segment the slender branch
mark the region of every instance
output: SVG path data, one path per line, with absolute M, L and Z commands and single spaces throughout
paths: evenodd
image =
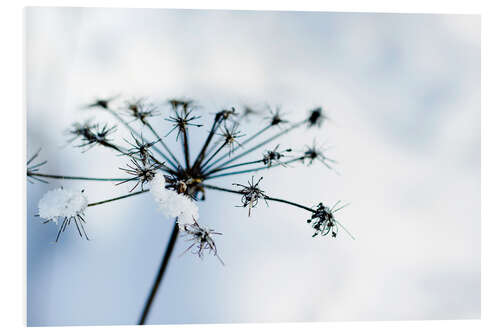
M 280 164 L 275 164 L 270 166 L 266 166 L 255 168 L 237 171 L 236 171 L 209 176 L 204 179 L 209 179 L 227 176 L 239 174 L 249 173 L 272 168 L 282 165 L 286 165 L 301 160 L 303 160 L 303 157 L 300 157 L 284 162 Z M 207 175 L 220 171 L 221 169 L 220 170 L 219 168 L 212 171 L 210 171 Z
M 241 191 L 224 188 L 213 185 L 203 183 L 203 186 L 204 188 L 216 190 L 226 192 L 237 194 L 241 194 Z
M 206 151 L 211 141 L 217 130 L 222 122 L 222 117 L 219 112 L 216 115 L 210 131 L 204 144 L 193 165 L 193 168 L 197 168 L 205 158 Z
M 237 164 L 230 165 L 225 167 L 215 169 L 211 171 L 210 170 L 210 174 L 215 173 L 220 171 L 238 167 L 252 164 L 263 163 L 263 159 L 259 159 L 261 160 L 249 161 L 251 162 L 245 162 Z M 266 168 L 268 168 L 267 166 Z
M 37 173 L 29 172 L 28 170 L 27 175 L 28 176 L 34 176 L 44 178 L 62 179 L 73 180 L 77 180 L 98 181 L 124 181 L 130 179 L 128 178 L 101 178 L 87 177 L 73 176 L 53 175 Z
M 314 213 L 315 211 L 315 210 L 306 206 L 283 199 L 266 196 L 264 196 L 265 201 L 266 200 L 279 202 L 291 205 Z
M 146 121 L 145 124 L 146 126 L 153 134 L 159 141 L 162 146 L 177 164 L 176 166 L 167 156 L 163 155 L 163 156 L 171 166 L 177 169 L 181 166 L 179 162 L 175 156 L 167 146 L 163 140 L 154 129 L 149 122 Z
M 301 208 L 310 212 L 315 212 L 315 210 L 306 206 L 297 203 L 282 199 L 268 196 L 267 196 L 262 197 L 266 200 L 279 202 L 291 205 L 296 207 Z M 227 192 L 237 194 L 241 194 L 241 191 L 224 188 L 212 185 L 207 184 L 203 184 L 204 188 L 210 189 Z
M 207 164 L 227 145 L 228 141 L 226 139 L 224 142 L 211 156 L 202 164 L 200 169 L 204 169 Z
M 268 125 L 241 143 L 241 145 L 239 145 L 233 149 L 233 151 L 228 152 L 219 158 L 207 167 L 206 169 L 208 169 L 221 161 L 225 158 L 231 155 L 229 154 L 232 153 L 233 153 L 241 147 L 248 143 L 262 134 L 272 127 L 274 125 Z
M 306 123 L 307 119 L 297 123 L 286 129 L 285 129 L 260 143 L 253 147 L 221 164 L 216 168 L 218 168 L 222 167 L 248 154 L 259 148 L 264 145 L 291 131 L 292 130 Z
M 111 114 L 120 122 L 131 132 L 136 136 L 140 138 L 140 134 L 133 128 L 115 111 L 109 108 L 105 108 L 105 110 L 109 112 Z M 169 159 L 158 147 L 152 146 L 153 151 L 154 150 L 164 158 L 168 161 L 169 161 Z M 173 166 L 171 167 L 177 168 L 177 166 L 170 161 L 169 163 Z
M 174 228 L 170 236 L 163 258 L 157 273 L 155 280 L 143 309 L 141 316 L 139 320 L 138 325 L 144 325 L 147 319 L 150 309 L 160 285 L 163 277 L 165 273 L 167 266 L 175 245 L 179 231 L 178 223 L 177 225 L 176 221 Z
M 148 192 L 150 190 L 148 189 L 144 190 L 143 190 L 129 194 L 113 198 L 97 202 L 88 204 L 88 207 L 96 206 L 97 205 L 104 204 L 110 202 L 120 200 L 129 197 L 137 195 Z
M 182 137 L 184 152 L 186 168 L 188 171 L 190 168 L 190 164 L 189 151 L 187 127 L 182 131 L 183 133 L 183 137 Z

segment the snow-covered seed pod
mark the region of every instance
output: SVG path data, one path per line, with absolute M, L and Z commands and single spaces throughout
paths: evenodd
M 66 189 L 62 187 L 47 192 L 40 200 L 38 204 L 38 215 L 45 220 L 43 223 L 47 223 L 51 221 L 55 222 L 57 224 L 60 219 L 63 221 L 56 238 L 56 243 L 58 240 L 60 235 L 72 221 L 74 222 L 81 237 L 85 236 L 87 240 L 89 239 L 83 225 L 85 221 L 83 217 L 88 204 L 88 198 L 82 193 L 85 191 L 77 191 Z

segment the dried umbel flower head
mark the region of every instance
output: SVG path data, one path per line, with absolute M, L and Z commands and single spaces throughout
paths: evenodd
M 157 107 L 153 104 L 148 102 L 143 98 L 138 99 L 126 102 L 126 106 L 125 111 L 126 109 L 127 114 L 134 118 L 134 120 L 139 120 L 142 124 L 147 125 L 147 119 L 156 116 L 160 114 Z
M 166 102 L 171 105 L 172 109 L 177 110 L 179 107 L 186 110 L 193 104 L 193 102 L 192 100 L 182 99 L 170 99 Z
M 151 146 L 152 147 L 161 140 L 157 140 L 152 142 L 145 141 L 143 137 L 139 139 L 132 133 L 131 135 L 134 141 L 135 142 L 131 142 L 125 139 L 123 140 L 131 146 L 125 155 L 132 157 L 138 158 L 144 163 L 152 159 L 155 160 L 150 150 Z
M 311 110 L 310 113 L 308 120 L 308 126 L 311 127 L 315 126 L 320 127 L 323 123 L 326 118 L 321 107 L 318 107 L 318 108 Z
M 303 154 L 300 158 L 304 163 L 308 163 L 308 165 L 312 165 L 315 160 L 317 160 L 327 167 L 327 168 L 332 169 L 332 166 L 328 163 L 333 163 L 333 164 L 337 163 L 337 161 L 327 157 L 326 156 L 321 148 L 319 148 L 315 140 L 311 146 L 306 146 L 306 147 Z
M 119 95 L 117 95 L 112 97 L 106 98 L 97 98 L 94 102 L 87 105 L 86 108 L 96 108 L 109 109 L 109 106 L 111 102 L 119 97 Z
M 189 125 L 190 126 L 200 127 L 203 125 L 194 123 L 198 119 L 202 117 L 198 116 L 191 116 L 193 110 L 188 108 L 191 102 L 180 101 L 176 100 L 171 100 L 169 101 L 172 106 L 174 111 L 174 115 L 169 117 L 164 120 L 166 120 L 173 123 L 173 127 L 171 131 L 167 133 L 167 137 L 172 131 L 177 130 L 178 132 L 176 138 L 177 139 L 181 133 L 185 133 Z
M 253 116 L 255 116 L 259 114 L 259 111 L 256 110 L 248 106 L 245 106 L 243 109 L 243 111 L 240 116 L 240 119 L 248 119 Z
M 242 206 L 237 207 L 249 207 L 248 216 L 250 217 L 251 213 L 251 209 L 255 207 L 258 203 L 259 199 L 263 198 L 265 201 L 266 199 L 265 193 L 258 187 L 260 182 L 263 178 L 262 176 L 255 184 L 254 180 L 253 175 L 251 181 L 248 181 L 248 186 L 240 184 L 232 184 L 242 188 L 239 192 L 243 195 L 241 200 Z M 267 200 L 266 203 L 267 205 Z
M 199 258 L 203 258 L 205 252 L 212 254 L 218 258 L 220 262 L 224 265 L 224 263 L 217 253 L 216 245 L 211 235 L 221 235 L 223 234 L 215 231 L 215 230 L 201 226 L 197 223 L 196 219 L 193 219 L 194 222 L 189 224 L 184 224 L 180 226 L 181 236 L 190 237 L 186 240 L 192 243 L 181 255 L 189 251 L 194 248 L 193 254 L 197 254 Z
M 244 136 L 241 132 L 237 130 L 238 126 L 237 122 L 232 125 L 229 129 L 225 123 L 224 127 L 219 135 L 224 139 L 224 146 L 228 148 L 230 154 L 234 151 L 235 145 L 241 146 L 240 142 L 237 139 Z
M 131 158 L 132 165 L 127 164 L 127 168 L 119 168 L 119 169 L 134 177 L 118 183 L 117 185 L 125 183 L 132 181 L 136 181 L 136 183 L 130 191 L 131 192 L 136 189 L 138 185 L 141 185 L 141 190 L 144 190 L 144 185 L 152 180 L 155 175 L 157 170 L 163 165 L 155 162 L 151 163 L 140 160 L 139 161 L 134 158 Z
M 312 214 L 311 218 L 307 220 L 307 224 L 309 222 L 315 231 L 312 237 L 319 235 L 325 236 L 331 233 L 332 237 L 336 237 L 338 233 L 338 226 L 342 227 L 354 240 L 354 237 L 334 218 L 334 213 L 347 206 L 349 204 L 346 204 L 340 207 L 336 208 L 340 202 L 339 199 L 332 208 L 325 207 L 323 203 L 319 203 L 316 208 Z
M 278 151 L 280 145 L 278 144 L 273 150 L 269 150 L 265 152 L 263 158 L 262 162 L 267 166 L 270 167 L 275 164 L 286 166 L 286 164 L 282 162 L 282 158 L 287 157 L 284 153 L 293 151 L 289 148 L 281 151 Z
M 95 146 L 100 145 L 111 148 L 116 149 L 116 146 L 112 145 L 110 137 L 108 136 L 116 130 L 116 126 L 108 127 L 107 123 L 103 125 L 97 124 L 93 124 L 89 122 L 82 123 L 74 123 L 72 128 L 68 133 L 74 137 L 69 140 L 69 142 L 72 142 L 80 137 L 81 143 L 76 146 L 80 148 L 87 147 L 86 151 Z
M 77 176 L 50 175 L 34 173 L 41 164 L 32 165 L 33 158 L 28 161 L 27 173 L 28 177 L 50 178 L 121 183 L 136 182 L 129 194 L 87 204 L 86 198 L 65 192 L 52 195 L 59 200 L 49 200 L 50 196 L 42 198 L 40 205 L 40 215 L 50 220 L 63 218 L 63 224 L 57 237 L 73 221 L 80 233 L 85 235 L 83 213 L 86 208 L 151 192 L 153 199 L 161 212 L 165 217 L 176 221 L 154 286 L 158 286 L 175 244 L 178 234 L 185 235 L 192 243 L 188 248 L 200 257 L 206 252 L 212 253 L 219 259 L 212 235 L 221 235 L 208 227 L 200 226 L 197 221 L 199 217 L 197 202 L 200 193 L 205 200 L 205 190 L 226 192 L 241 196 L 242 207 L 248 207 L 248 216 L 260 200 L 293 207 L 312 214 L 308 222 L 312 224 L 316 234 L 337 236 L 337 226 L 343 227 L 333 216 L 339 208 L 328 208 L 320 204 L 315 208 L 285 199 L 270 196 L 260 188 L 261 177 L 256 183 L 253 176 L 248 185 L 234 184 L 238 189 L 226 188 L 210 184 L 211 179 L 229 177 L 239 174 L 257 173 L 261 171 L 269 172 L 274 167 L 301 162 L 311 164 L 315 159 L 328 166 L 335 161 L 329 159 L 314 145 L 306 148 L 302 156 L 290 158 L 286 153 L 292 149 L 280 150 L 278 145 L 255 158 L 251 154 L 259 149 L 263 149 L 292 131 L 301 127 L 319 127 L 325 119 L 322 108 L 316 108 L 301 120 L 289 123 L 284 120 L 280 109 L 271 110 L 262 127 L 249 135 L 240 143 L 236 140 L 242 136 L 236 129 L 238 117 L 234 106 L 216 112 L 208 133 L 197 155 L 192 155 L 194 150 L 187 133 L 203 125 L 196 122 L 200 117 L 195 114 L 192 100 L 169 99 L 168 114 L 158 120 L 164 119 L 174 124 L 168 133 L 157 131 L 153 125 L 153 116 L 168 111 L 140 100 L 128 103 L 125 116 L 131 116 L 135 122 L 123 118 L 123 112 L 117 112 L 110 104 L 110 99 L 100 99 L 89 106 L 111 114 L 132 137 L 132 141 L 126 141 L 130 147 L 124 148 L 111 142 L 110 135 L 116 128 L 89 123 L 76 124 L 70 132 L 72 140 L 81 139 L 80 147 L 90 148 L 96 146 L 112 150 L 115 156 L 130 158 L 131 162 L 124 169 L 128 178 L 100 178 Z M 139 324 L 143 324 L 157 288 L 153 288 Z M 182 158 L 172 149 L 180 135 Z M 174 130 L 178 131 L 176 140 L 169 140 L 168 136 Z M 54 205 L 55 212 L 49 212 L 49 205 Z M 60 206 L 62 202 L 69 202 L 70 206 Z M 218 134 L 222 135 L 221 140 L 216 140 Z M 239 154 L 232 154 L 239 149 Z M 243 115 L 251 113 L 246 110 Z M 134 190 L 140 185 L 140 190 Z
M 72 221 L 74 222 L 81 237 L 85 236 L 87 240 L 89 239 L 84 228 L 83 223 L 85 223 L 83 216 L 88 204 L 87 198 L 83 193 L 83 191 L 76 191 L 65 189 L 62 187 L 47 192 L 40 200 L 38 204 L 38 215 L 45 220 L 43 223 L 47 223 L 51 221 L 58 223 L 59 219 L 62 219 L 63 221 L 56 238 L 56 243 L 58 240 L 60 235 Z
M 226 109 L 219 111 L 215 116 L 221 118 L 226 121 L 237 116 L 238 115 L 234 107 L 229 108 L 231 109 Z
M 36 163 L 34 163 L 35 159 L 38 157 L 41 150 L 41 147 L 27 162 L 27 179 L 30 183 L 34 183 L 33 180 L 35 180 L 43 183 L 47 183 L 48 182 L 36 176 L 35 173 L 39 171 L 39 168 L 47 163 L 47 161 L 40 162 Z
M 284 119 L 280 108 L 276 106 L 275 110 L 272 110 L 270 107 L 269 110 L 270 115 L 264 118 L 265 119 L 269 121 L 270 121 L 270 126 L 274 126 L 286 123 L 290 122 L 289 121 Z

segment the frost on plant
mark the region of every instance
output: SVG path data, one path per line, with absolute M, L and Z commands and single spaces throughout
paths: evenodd
M 285 119 L 280 107 L 265 113 L 245 107 L 241 109 L 234 107 L 214 111 L 209 127 L 200 130 L 203 124 L 197 107 L 193 100 L 171 99 L 163 103 L 153 103 L 145 98 L 122 100 L 117 97 L 102 98 L 86 105 L 88 109 L 109 114 L 116 120 L 116 124 L 107 124 L 91 121 L 76 123 L 67 131 L 70 143 L 83 152 L 93 149 L 107 149 L 115 157 L 121 160 L 122 179 L 103 176 L 45 174 L 40 169 L 46 162 L 35 162 L 40 150 L 27 160 L 27 177 L 30 182 L 36 181 L 45 182 L 49 179 L 59 179 L 69 181 L 106 182 L 112 186 L 127 186 L 128 194 L 89 203 L 83 193 L 62 189 L 50 190 L 39 202 L 39 215 L 45 222 L 63 220 L 56 241 L 69 224 L 73 223 L 81 236 L 87 237 L 84 227 L 84 212 L 94 206 L 113 203 L 126 199 L 133 203 L 133 197 L 151 192 L 150 197 L 167 221 L 176 221 L 153 288 L 139 323 L 144 323 L 159 283 L 179 235 L 190 243 L 186 251 L 203 258 L 206 252 L 220 259 L 214 238 L 223 234 L 210 228 L 210 221 L 205 221 L 199 211 L 204 205 L 203 201 L 217 200 L 213 192 L 221 191 L 235 194 L 235 200 L 227 203 L 229 207 L 243 207 L 248 210 L 248 217 L 262 200 L 273 210 L 278 205 L 284 205 L 291 209 L 298 209 L 304 214 L 299 218 L 310 224 L 314 231 L 313 236 L 330 234 L 336 237 L 341 227 L 352 237 L 338 221 L 336 215 L 342 207 L 336 208 L 338 202 L 331 208 L 312 202 L 304 204 L 298 203 L 291 198 L 280 198 L 272 196 L 273 189 L 266 186 L 265 192 L 259 184 L 266 183 L 264 176 L 254 177 L 264 171 L 266 178 L 276 168 L 293 165 L 312 166 L 316 160 L 328 168 L 336 161 L 327 157 L 315 142 L 300 151 L 278 141 L 294 130 L 319 128 L 326 120 L 323 108 L 317 107 L 305 113 L 301 120 Z M 245 131 L 243 121 L 256 121 L 262 126 L 255 132 Z M 204 138 L 202 145 L 193 147 L 190 138 L 193 131 Z M 249 175 L 247 184 L 241 184 L 231 181 L 232 176 L 241 174 Z M 119 126 L 128 132 L 125 137 L 115 137 Z M 181 148 L 181 154 L 174 154 L 174 145 Z M 213 184 L 215 180 L 225 181 L 226 186 Z M 160 123 L 169 128 L 159 131 L 157 127 Z M 286 189 L 292 197 L 293 191 Z

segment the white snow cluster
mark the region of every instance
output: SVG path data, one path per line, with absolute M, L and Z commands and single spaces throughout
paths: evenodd
M 163 175 L 157 172 L 151 182 L 151 192 L 156 203 L 160 211 L 168 218 L 178 217 L 178 223 L 180 226 L 193 223 L 193 218 L 198 220 L 198 207 L 190 198 L 186 196 L 165 188 L 165 179 Z
M 40 200 L 38 204 L 39 216 L 44 219 L 53 221 L 57 223 L 59 217 L 75 217 L 78 215 L 82 215 L 88 204 L 88 198 L 80 191 L 67 190 L 68 189 L 60 188 L 48 191 Z

